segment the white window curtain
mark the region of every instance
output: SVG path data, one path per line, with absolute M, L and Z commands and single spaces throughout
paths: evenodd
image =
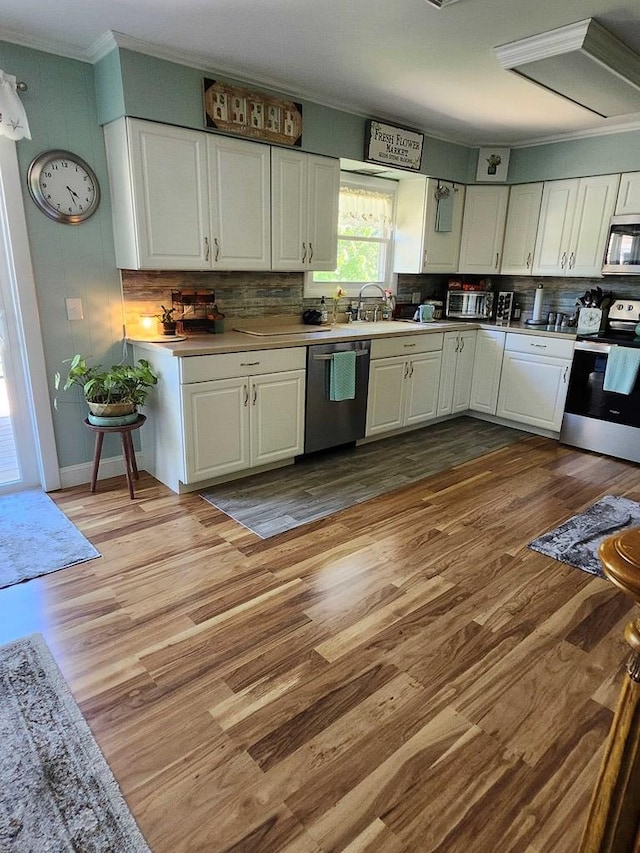
M 0 69 L 0 134 L 12 140 L 19 140 L 23 138 L 31 139 L 30 129 L 25 111 L 17 92 L 16 78 Z
M 345 233 L 348 226 L 353 226 L 357 224 L 375 227 L 380 237 L 388 238 L 391 230 L 393 210 L 393 194 L 361 188 L 342 184 L 340 191 L 339 216 L 338 233 Z

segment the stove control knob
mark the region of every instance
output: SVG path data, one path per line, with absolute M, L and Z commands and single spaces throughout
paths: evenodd
M 624 305 L 620 303 L 616 306 L 617 310 L 624 310 Z

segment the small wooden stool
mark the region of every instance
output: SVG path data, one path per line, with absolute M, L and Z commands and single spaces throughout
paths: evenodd
M 104 435 L 110 433 L 121 433 L 123 453 L 130 498 L 134 500 L 134 493 L 133 478 L 139 479 L 131 433 L 140 428 L 146 421 L 146 415 L 139 415 L 137 420 L 131 424 L 115 426 L 99 426 L 91 424 L 88 419 L 84 418 L 84 424 L 91 430 L 96 433 L 91 488 L 92 493 L 96 493 L 96 484 Z

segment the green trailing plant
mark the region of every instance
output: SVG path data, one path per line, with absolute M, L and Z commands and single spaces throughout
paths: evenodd
M 70 366 L 63 387 L 66 391 L 76 384 L 81 388 L 87 403 L 130 403 L 137 407 L 144 404 L 149 388 L 157 384 L 158 379 L 151 369 L 148 361 L 140 358 L 136 365 L 116 364 L 105 370 L 101 365 L 90 366 L 83 355 L 77 354 L 71 359 L 67 360 Z M 60 373 L 55 374 L 55 389 L 59 389 L 62 378 Z

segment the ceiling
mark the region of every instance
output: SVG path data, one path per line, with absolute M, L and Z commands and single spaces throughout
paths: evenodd
M 493 51 L 494 47 L 592 17 L 640 54 L 640 2 L 636 0 L 457 0 L 439 9 L 423 0 L 175 0 L 42 0 L 4 0 L 0 6 L 0 39 L 90 61 L 95 46 L 108 30 L 155 45 L 153 53 L 308 100 L 419 129 L 430 135 L 468 145 L 523 145 L 545 140 L 600 133 L 640 125 L 640 91 L 637 113 L 604 119 L 503 69 Z

